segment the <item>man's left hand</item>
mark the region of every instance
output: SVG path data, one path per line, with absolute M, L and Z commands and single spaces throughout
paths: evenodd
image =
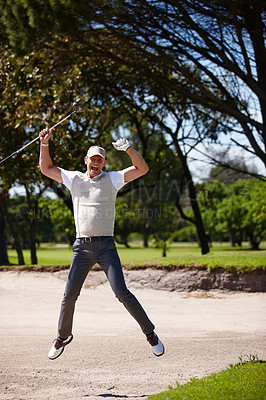
M 129 141 L 125 138 L 121 138 L 116 141 L 117 142 L 112 142 L 112 144 L 117 150 L 122 151 L 126 151 L 130 146 Z

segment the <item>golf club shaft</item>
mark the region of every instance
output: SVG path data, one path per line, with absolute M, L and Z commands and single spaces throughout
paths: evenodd
M 0 161 L 0 164 L 4 163 L 7 160 L 13 156 L 19 153 L 36 141 L 39 139 L 39 136 L 38 136 L 31 141 L 25 145 L 8 156 L 4 159 Z M 71 115 L 77 111 L 75 110 L 70 113 L 70 114 L 50 128 L 49 129 L 49 130 L 53 129 L 63 122 L 67 119 L 70 118 Z

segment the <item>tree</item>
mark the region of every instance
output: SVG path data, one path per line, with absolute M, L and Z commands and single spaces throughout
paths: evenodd
M 210 238 L 221 238 L 221 235 L 229 237 L 233 247 L 236 243 L 240 246 L 244 239 L 248 239 L 250 244 L 250 248 L 258 251 L 260 242 L 264 239 L 266 234 L 265 202 L 266 188 L 259 180 L 253 179 L 248 180 L 239 180 L 229 185 L 226 185 L 216 180 L 210 184 L 207 183 L 201 186 L 200 192 L 198 197 L 200 206 L 207 231 L 210 235 Z
M 85 102 L 85 108 L 88 103 L 88 97 L 85 84 L 80 88 L 79 76 L 80 72 L 78 66 L 70 64 L 65 70 L 64 61 L 52 47 L 44 51 L 35 50 L 28 56 L 16 57 L 7 46 L 1 46 L 0 60 L 1 64 L 0 86 L 1 94 L 0 128 L 2 133 L 0 137 L 0 155 L 2 159 L 33 139 L 48 120 L 49 125 L 61 119 L 78 92 L 80 94 L 82 89 L 82 97 Z M 42 178 L 38 166 L 38 147 L 34 144 L 25 150 L 14 159 L 10 159 L 0 166 L 1 184 L 4 193 L 8 193 L 9 189 L 15 184 L 23 185 L 25 188 L 29 212 L 29 222 L 31 250 L 31 264 L 37 264 L 36 245 L 36 216 L 38 212 L 38 200 L 49 186 L 55 187 L 50 180 Z M 57 159 L 65 160 L 65 156 L 69 151 L 69 147 L 73 148 L 72 166 L 78 158 L 81 162 L 80 153 L 81 143 L 84 139 L 82 135 L 90 122 L 88 115 L 93 116 L 93 111 L 89 112 L 89 105 L 84 111 L 78 125 L 73 117 L 70 129 L 65 129 L 64 134 L 60 136 L 60 128 L 57 129 L 57 134 L 52 140 L 57 146 Z M 20 243 L 14 223 L 10 228 L 14 237 L 14 241 L 20 264 L 24 262 Z M 8 215 L 7 201 L 3 201 L 2 208 L 9 225 L 13 223 Z M 54 69 L 54 61 L 57 61 L 57 65 Z
M 66 205 L 62 199 L 51 199 L 47 197 L 43 197 L 40 201 L 40 205 L 39 206 L 40 210 L 39 214 L 38 223 L 39 227 L 45 221 L 51 221 L 54 240 L 58 241 L 62 240 L 63 241 L 67 240 L 68 244 L 72 246 L 75 240 L 75 227 L 73 214 Z
M 142 233 L 144 247 L 148 247 L 148 240 L 150 235 L 158 232 L 158 227 L 167 223 L 167 212 L 164 213 L 168 205 L 173 208 L 176 197 L 181 191 L 181 178 L 182 172 L 181 165 L 172 148 L 168 145 L 163 132 L 157 124 L 147 118 L 140 110 L 136 111 L 134 107 L 126 108 L 122 118 L 117 122 L 117 130 L 121 129 L 121 125 L 126 129 L 131 141 L 134 145 L 143 155 L 148 164 L 150 169 L 148 174 L 140 179 L 129 184 L 119 193 L 118 204 L 123 208 L 126 200 L 127 206 L 125 216 L 128 217 L 128 224 L 122 222 L 120 217 L 120 225 L 128 229 L 128 235 L 130 232 L 130 228 Z M 172 228 L 166 231 L 167 240 L 176 227 L 174 223 L 175 218 L 172 214 L 171 218 L 172 224 Z M 119 155 L 119 159 L 124 161 L 121 165 L 114 162 L 112 164 L 123 168 L 127 159 Z M 117 157 L 117 152 L 112 154 Z M 134 222 L 132 219 L 132 214 L 134 217 Z
M 34 105 L 36 106 L 41 99 L 46 103 L 43 89 L 39 85 L 33 86 L 34 77 L 38 74 L 38 64 L 39 60 L 36 56 L 29 60 L 28 58 L 21 59 L 17 58 L 4 46 L 1 56 L 1 77 L 0 82 L 3 95 L 1 99 L 1 121 L 0 126 L 2 133 L 0 143 L 0 153 L 3 158 L 7 151 L 12 152 L 31 138 L 36 120 L 41 119 L 41 109 L 33 111 Z M 33 147 L 26 151 L 23 155 L 16 158 L 15 163 L 11 158 L 7 164 L 2 164 L 0 171 L 3 189 L 3 193 L 8 193 L 9 189 L 16 183 L 24 186 L 26 190 L 30 217 L 29 222 L 31 250 L 31 260 L 32 264 L 36 264 L 37 260 L 35 244 L 36 242 L 35 225 L 35 217 L 38 205 L 38 199 L 46 189 L 45 185 L 39 185 L 39 193 L 35 196 L 39 174 L 38 169 L 36 172 L 36 154 Z M 19 265 L 24 263 L 20 242 L 16 232 L 16 228 L 8 214 L 7 202 L 3 201 L 3 209 L 11 231 L 14 237 L 15 246 L 18 253 Z
M 173 240 L 177 229 L 177 224 L 176 217 L 175 208 L 173 204 L 166 203 L 162 203 L 160 206 L 161 213 L 160 218 L 156 218 L 153 225 L 153 231 L 151 243 L 153 247 L 160 248 L 162 251 L 162 257 L 166 257 L 169 246 Z
M 264 37 L 266 16 L 264 4 L 261 0 L 245 1 L 239 0 L 234 2 L 217 0 L 210 3 L 203 0 L 194 1 L 188 0 L 175 2 L 169 1 L 160 2 L 139 0 L 132 2 L 117 2 L 117 6 L 106 21 L 105 28 L 128 48 L 127 57 L 124 63 L 128 63 L 140 54 L 146 63 L 146 68 L 139 58 L 134 69 L 145 71 L 157 83 L 173 92 L 175 90 L 199 106 L 205 115 L 211 111 L 218 112 L 230 117 L 241 134 L 231 138 L 245 151 L 253 152 L 266 166 L 266 156 L 265 152 L 266 140 L 266 50 Z M 237 142 L 240 135 L 246 138 L 249 146 Z M 171 75 L 159 72 L 169 68 L 173 71 Z M 214 115 L 213 122 L 218 123 Z M 255 106 L 257 113 L 252 112 Z M 101 12 L 106 15 L 105 8 Z
M 224 151 L 219 153 L 216 157 L 217 161 L 219 165 L 211 169 L 208 180 L 210 183 L 214 180 L 218 180 L 226 184 L 230 184 L 240 179 L 242 180 L 249 179 L 253 176 L 256 177 L 257 173 L 256 169 L 248 167 L 245 162 L 242 162 L 228 157 L 227 153 L 228 152 Z M 226 167 L 222 167 L 225 161 Z
M 232 247 L 237 243 L 241 246 L 243 238 L 244 231 L 243 227 L 242 222 L 244 216 L 245 210 L 242 205 L 241 199 L 241 194 L 234 193 L 230 192 L 230 194 L 220 203 L 217 211 L 217 215 L 218 223 L 216 227 L 217 231 L 228 235 L 230 239 Z
M 186 216 L 182 208 L 180 201 L 180 193 L 183 189 L 178 192 L 176 199 L 176 204 L 181 216 L 185 219 L 195 224 L 203 255 L 209 252 L 208 242 L 197 202 L 196 190 L 187 161 L 187 154 L 189 151 L 185 150 L 184 138 L 188 138 L 186 131 L 185 133 L 187 120 L 190 119 L 189 115 L 190 105 L 186 101 L 182 101 L 177 94 L 172 96 L 160 87 L 157 92 L 157 98 L 159 95 L 165 98 L 163 105 L 160 102 L 153 94 L 150 96 L 146 95 L 146 91 L 153 85 L 148 79 L 145 83 L 139 81 L 137 76 L 132 77 L 123 71 L 122 76 L 117 74 L 112 79 L 120 78 L 119 85 L 112 80 L 113 87 L 119 96 L 120 100 L 120 105 L 127 110 L 127 116 L 135 115 L 131 123 L 137 126 L 138 134 L 145 152 L 150 135 L 147 136 L 143 135 L 143 129 L 142 124 L 138 122 L 139 115 L 146 125 L 151 126 L 151 131 L 153 136 L 157 131 L 161 132 L 161 140 L 164 145 L 175 149 L 175 154 L 183 169 L 183 184 L 187 186 L 194 215 L 193 219 Z M 198 128 L 194 138 L 192 140 L 197 141 L 198 143 L 202 141 L 201 132 L 209 121 L 202 121 L 199 115 L 197 116 Z M 168 126 L 168 118 L 170 111 L 172 114 L 172 125 L 175 124 L 175 128 Z M 127 82 L 125 90 L 121 89 L 123 82 Z M 171 138 L 172 142 L 168 143 L 167 136 Z M 209 135 L 215 135 L 211 129 Z
M 200 189 L 198 197 L 198 200 L 204 223 L 204 224 L 210 243 L 217 238 L 221 237 L 221 232 L 217 228 L 218 222 L 219 222 L 217 214 L 221 203 L 227 196 L 227 189 L 224 183 L 217 180 L 209 183 L 208 182 L 200 185 Z
M 0 207 L 4 216 L 14 241 L 14 245 L 16 250 L 18 259 L 18 263 L 19 265 L 23 265 L 25 264 L 23 255 L 22 248 L 18 233 L 16 227 L 16 225 L 14 224 L 8 208 L 9 198 L 9 191 L 6 187 L 1 185 L 0 200 Z M 5 227 L 5 226 L 4 223 L 1 227 L 1 236 L 2 234 L 5 240 Z M 7 254 L 7 248 L 8 247 L 4 246 L 5 241 L 4 241 L 2 245 L 3 245 L 3 252 Z
M 243 184 L 241 192 L 243 199 L 244 216 L 243 217 L 242 226 L 246 233 L 250 244 L 251 249 L 255 250 L 259 250 L 259 245 L 266 235 L 266 207 L 265 203 L 266 191 L 264 186 L 257 180 L 250 180 L 242 182 Z
M 165 87 L 170 93 L 176 92 L 196 105 L 206 118 L 211 111 L 214 125 L 219 123 L 219 113 L 230 117 L 232 131 L 231 139 L 244 151 L 255 155 L 266 165 L 266 66 L 265 25 L 266 17 L 264 0 L 245 0 L 227 1 L 215 0 L 211 2 L 204 0 L 184 0 L 176 2 L 169 0 L 159 2 L 152 0 L 140 0 L 128 1 L 114 0 L 108 3 L 100 3 L 96 0 L 88 3 L 84 0 L 78 2 L 74 0 L 49 3 L 43 0 L 33 2 L 22 1 L 18 4 L 8 4 L 3 0 L 0 3 L 2 11 L 1 21 L 4 29 L 1 35 L 3 40 L 7 41 L 18 50 L 26 50 L 38 42 L 40 46 L 58 34 L 69 39 L 72 48 L 76 54 L 94 53 L 98 57 L 111 60 L 117 65 L 123 65 L 143 79 L 150 78 L 156 87 Z
M 132 232 L 137 231 L 136 227 L 136 223 L 135 214 L 133 210 L 129 209 L 127 203 L 123 203 L 121 204 L 117 204 L 116 207 L 115 230 L 115 240 L 120 244 L 122 244 L 129 248 L 128 239 L 129 236 Z
M 236 143 L 245 150 L 253 152 L 265 163 L 265 151 L 261 149 L 260 142 L 265 143 L 265 127 L 252 112 L 252 102 L 257 103 L 264 119 L 265 77 L 262 66 L 265 65 L 265 48 L 263 40 L 265 14 L 258 1 L 239 3 L 239 13 L 228 3 L 221 4 L 218 0 L 210 4 L 205 1 L 192 2 L 187 0 L 172 4 L 171 1 L 159 2 L 139 0 L 130 2 L 114 1 L 108 5 L 92 1 L 89 5 L 84 1 L 64 1 L 52 4 L 39 0 L 31 4 L 23 1 L 17 5 L 3 4 L 4 26 L 8 28 L 2 34 L 3 40 L 7 40 L 18 49 L 24 49 L 38 39 L 39 47 L 47 49 L 48 38 L 61 43 L 60 51 L 65 61 L 69 53 L 79 59 L 90 56 L 97 65 L 97 69 L 90 68 L 87 76 L 83 67 L 83 78 L 93 79 L 94 94 L 97 99 L 96 90 L 100 90 L 102 103 L 106 102 L 113 105 L 127 104 L 142 110 L 151 121 L 155 121 L 171 138 L 182 164 L 194 213 L 194 217 L 203 252 L 208 252 L 208 245 L 196 197 L 196 192 L 187 161 L 188 151 L 182 151 L 181 144 L 192 149 L 204 140 L 217 140 L 221 131 L 239 132 L 248 139 L 250 148 L 244 143 Z M 190 133 L 183 130 L 178 137 L 180 123 L 188 120 L 186 113 L 190 113 L 194 129 Z M 166 123 L 169 115 L 176 117 L 176 126 L 174 130 Z M 179 107 L 186 100 L 183 118 L 178 117 Z M 258 28 L 255 35 L 253 28 L 253 19 L 258 21 Z M 21 27 L 18 36 L 15 22 L 19 19 Z M 177 205 L 183 217 L 187 218 L 180 205 L 178 198 Z M 37 9 L 43 5 L 43 11 L 40 16 Z M 162 113 L 158 114 L 158 105 Z
M 7 251 L 6 229 L 6 222 L 4 214 L 0 204 L 0 265 L 8 265 L 9 263 Z

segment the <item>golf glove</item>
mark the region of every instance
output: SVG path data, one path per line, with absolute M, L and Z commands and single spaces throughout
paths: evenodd
M 117 150 L 122 151 L 126 151 L 130 146 L 130 145 L 127 139 L 125 138 L 121 138 L 116 141 L 117 142 L 112 142 L 113 145 Z

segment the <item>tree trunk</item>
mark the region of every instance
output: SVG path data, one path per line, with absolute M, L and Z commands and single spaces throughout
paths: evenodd
M 235 247 L 236 242 L 235 237 L 235 235 L 231 232 L 230 231 L 229 235 L 231 246 L 231 247 Z
M 7 203 L 8 193 L 6 192 L 1 194 L 1 202 L 2 210 L 5 216 L 7 223 L 8 223 L 11 234 L 14 240 L 14 245 L 17 253 L 18 259 L 18 264 L 21 265 L 25 265 L 22 249 L 20 241 L 13 223 L 8 211 Z
M 115 235 L 115 241 L 119 244 L 125 245 L 127 247 L 125 248 L 130 248 L 130 245 L 128 243 L 128 239 L 127 241 L 128 236 L 117 235 Z M 122 236 L 122 238 L 120 237 Z
M 191 206 L 194 214 L 194 222 L 196 226 L 198 236 L 202 253 L 203 255 L 208 253 L 209 251 L 208 237 L 206 235 L 202 219 L 201 214 L 197 200 L 196 190 L 189 168 L 187 164 L 187 160 L 180 147 L 176 136 L 172 133 L 171 135 L 173 139 L 176 150 L 179 158 L 182 165 L 183 171 L 187 182 L 190 201 Z
M 50 186 L 54 192 L 59 198 L 63 200 L 65 204 L 71 212 L 74 217 L 73 205 L 72 198 L 69 192 L 67 193 L 55 182 L 53 182 L 51 186 Z M 70 233 L 67 233 L 67 240 L 69 245 L 70 245 L 71 247 L 76 239 L 76 237 L 75 232 L 72 236 Z
M 33 218 L 30 222 L 30 243 L 31 259 L 31 263 L 32 265 L 36 265 L 37 263 L 36 242 L 36 235 L 35 218 Z
M 250 245 L 250 249 L 253 250 L 259 250 L 259 247 L 260 241 L 256 240 L 252 234 L 248 236 L 249 243 Z
M 36 220 L 38 213 L 38 205 L 39 199 L 43 193 L 44 193 L 47 188 L 47 186 L 45 186 L 40 190 L 38 194 L 34 195 L 31 191 L 30 187 L 28 186 L 26 182 L 25 181 L 24 186 L 26 191 L 26 195 L 28 206 L 29 213 L 30 233 L 30 240 L 31 260 L 31 264 L 36 265 L 37 263 L 36 241 Z
M 163 246 L 162 251 L 163 249 L 162 254 L 163 255 L 161 256 L 166 257 L 166 254 L 167 246 L 166 242 L 163 242 Z
M 149 224 L 147 223 L 145 223 L 142 230 L 143 246 L 144 248 L 148 248 L 148 244 L 149 232 Z
M 191 180 L 192 181 L 188 182 L 188 186 L 190 201 L 193 211 L 196 223 L 196 226 L 199 239 L 202 252 L 203 255 L 208 253 L 209 251 L 208 237 L 206 235 L 202 219 L 201 214 L 197 200 L 196 195 L 196 190 L 191 176 Z
M 9 263 L 7 251 L 6 234 L 6 223 L 4 214 L 0 206 L 0 265 L 8 265 Z

